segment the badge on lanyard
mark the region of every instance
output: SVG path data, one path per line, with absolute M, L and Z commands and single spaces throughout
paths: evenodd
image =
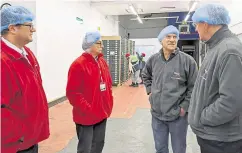
M 106 85 L 103 81 L 101 70 L 99 64 L 97 62 L 100 72 L 100 79 L 101 83 L 100 84 L 100 91 L 105 91 L 106 89 Z
M 105 91 L 106 89 L 106 84 L 105 83 L 101 83 L 100 85 L 100 89 L 101 91 Z

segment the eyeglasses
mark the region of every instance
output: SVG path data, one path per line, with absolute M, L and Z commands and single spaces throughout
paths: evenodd
M 104 46 L 102 44 L 104 43 L 100 42 L 95 43 L 95 44 L 100 46 L 98 47 L 100 47 Z
M 34 28 L 35 28 L 33 24 L 18 24 L 15 26 L 26 26 L 30 27 L 30 30 L 34 30 Z
M 196 28 L 198 25 L 199 24 L 205 24 L 207 22 L 200 22 L 194 23 L 193 21 L 192 25 Z
M 194 23 L 193 21 L 192 25 L 196 28 L 197 24 L 198 23 Z

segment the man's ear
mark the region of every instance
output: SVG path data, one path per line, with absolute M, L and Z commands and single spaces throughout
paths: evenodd
M 13 25 L 9 25 L 8 27 L 9 31 L 8 29 L 9 33 L 16 34 L 17 30 L 18 32 L 18 27 Z
M 209 30 L 209 25 L 206 23 L 204 23 L 204 30 L 207 34 Z
M 163 39 L 160 43 L 163 47 Z

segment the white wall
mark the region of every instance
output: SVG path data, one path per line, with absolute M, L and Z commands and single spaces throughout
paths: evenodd
M 231 31 L 235 33 L 236 34 L 242 34 L 242 20 L 241 23 L 235 25 L 231 27 L 230 26 Z
M 238 37 L 241 41 L 242 43 L 242 33 L 238 35 Z
M 242 33 L 242 16 L 241 18 L 242 10 L 241 8 L 242 2 L 241 0 L 231 0 L 231 5 L 227 7 L 229 11 L 231 18 L 231 22 L 230 27 L 231 31 L 235 33 L 235 34 L 239 34 Z
M 144 59 L 146 60 L 144 61 L 147 61 L 151 55 L 155 54 L 155 53 L 159 52 L 159 51 L 162 47 L 157 38 L 151 38 L 149 39 L 133 39 L 131 40 L 135 41 L 135 51 L 141 53 L 145 53 L 146 55 Z
M 98 27 L 101 27 L 101 31 L 100 31 L 102 35 L 118 35 L 118 24 L 114 22 L 113 17 L 106 17 L 90 6 L 88 1 L 75 1 L 53 0 L 36 0 L 36 20 L 37 30 L 36 34 L 38 38 L 33 41 L 37 42 L 37 58 L 40 64 L 43 83 L 44 88 L 49 102 L 55 99 L 60 97 L 65 96 L 65 92 L 67 80 L 67 76 L 69 68 L 72 62 L 83 52 L 81 46 L 83 37 L 85 33 L 90 30 L 97 30 Z M 18 4 L 25 6 L 30 2 L 22 0 L 23 1 L 18 0 Z M 82 17 L 85 23 L 80 24 L 76 19 L 76 17 Z M 29 10 L 30 9 L 35 6 L 30 6 Z

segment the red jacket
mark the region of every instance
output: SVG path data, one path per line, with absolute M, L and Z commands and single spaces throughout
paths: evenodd
M 108 66 L 104 59 L 102 54 L 99 55 L 97 61 L 88 53 L 84 53 L 73 62 L 70 68 L 68 75 L 68 81 L 66 91 L 66 95 L 70 102 L 73 107 L 73 119 L 75 123 L 85 125 L 92 125 L 97 123 L 109 117 L 111 113 L 113 106 L 113 100 L 111 88 L 112 88 L 112 83 L 110 74 Z M 106 85 L 106 90 L 101 92 L 100 87 L 101 78 L 100 74 L 101 69 L 102 78 Z
M 24 47 L 27 53 L 28 60 L 30 61 L 31 65 L 28 62 L 21 54 L 7 46 L 2 40 L 1 42 L 1 153 L 15 153 L 19 150 L 24 150 L 39 142 L 48 138 L 49 134 L 48 108 L 46 96 L 43 89 L 42 84 L 39 65 L 35 57 L 28 47 Z

